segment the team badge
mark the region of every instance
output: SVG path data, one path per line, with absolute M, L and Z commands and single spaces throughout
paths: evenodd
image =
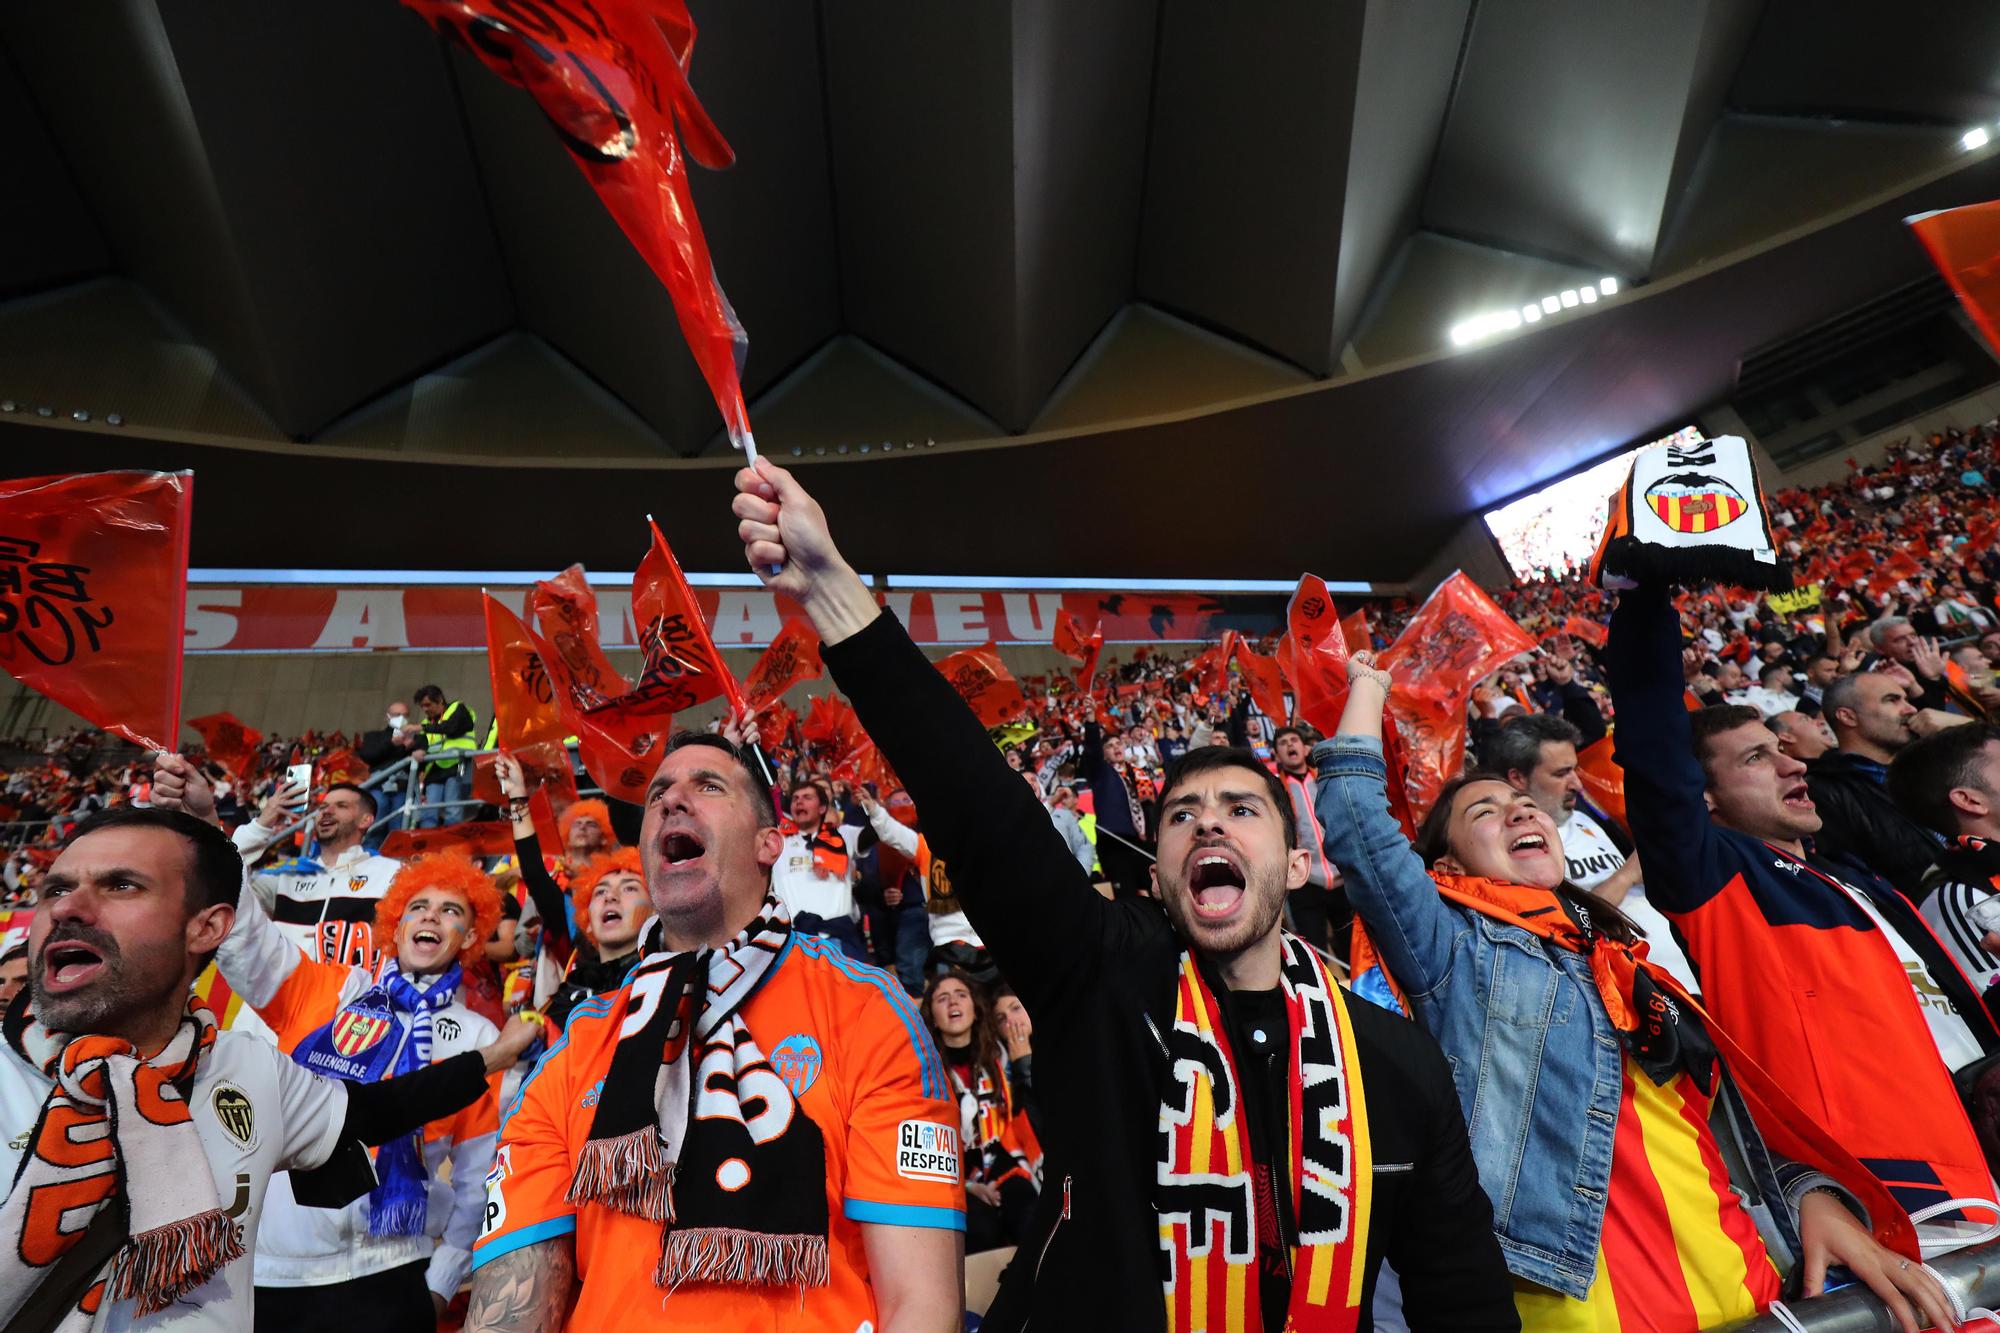
M 362 891 L 368 886 L 369 880 L 367 875 L 357 875 L 349 878 L 347 882 L 347 888 L 350 893 L 357 893 Z
M 228 1135 L 246 1149 L 254 1147 L 256 1140 L 254 1110 L 250 1099 L 238 1086 L 224 1082 L 216 1085 L 211 1094 L 211 1107 L 216 1120 Z
M 332 1033 L 333 1047 L 342 1056 L 352 1058 L 374 1046 L 388 1033 L 392 1025 L 390 1017 L 383 1013 L 357 1010 L 345 1012 L 336 1019 Z
M 818 1041 L 811 1035 L 800 1033 L 786 1037 L 773 1048 L 769 1056 L 769 1064 L 790 1089 L 795 1098 L 803 1095 L 816 1079 L 822 1066 L 822 1053 Z
M 1729 524 L 1748 511 L 1749 503 L 1734 487 L 1722 479 L 1703 473 L 1688 472 L 1669 475 L 1653 483 L 1645 493 L 1646 502 L 1660 520 L 1675 532 L 1698 535 L 1714 531 Z

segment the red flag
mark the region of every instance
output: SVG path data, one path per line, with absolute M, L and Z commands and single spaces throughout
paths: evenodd
M 761 745 L 768 750 L 775 750 L 787 744 L 791 731 L 800 721 L 796 711 L 780 700 L 760 710 L 758 719 L 759 739 Z
M 1372 634 L 1365 607 L 1358 608 L 1340 621 L 1343 639 L 1349 653 L 1372 649 Z
M 1572 615 L 1564 623 L 1559 632 L 1581 640 L 1598 649 L 1604 648 L 1608 643 L 1608 628 L 1600 622 L 1585 617 Z
M 249 768 L 263 739 L 262 733 L 244 724 L 232 714 L 226 712 L 188 719 L 187 725 L 201 735 L 208 757 L 231 773 L 240 784 L 247 781 Z
M 561 741 L 566 734 L 551 679 L 529 630 L 513 612 L 489 594 L 483 594 L 490 684 L 500 748 L 511 750 L 546 741 Z
M 1235 644 L 1236 660 L 1252 699 L 1258 709 L 1275 722 L 1281 724 L 1289 720 L 1285 702 L 1284 677 L 1275 658 L 1257 653 L 1244 641 L 1240 639 Z
M 334 783 L 364 784 L 372 773 L 369 765 L 350 749 L 343 748 L 323 756 L 317 761 L 313 786 L 316 791 L 323 791 Z
M 1053 647 L 1060 653 L 1078 662 L 1081 666 L 1074 676 L 1079 688 L 1088 688 L 1089 681 L 1095 674 L 1104 643 L 1104 637 L 1101 622 L 1086 634 L 1080 621 L 1072 612 L 1065 609 L 1059 613 L 1053 637 Z
M 713 641 L 702 611 L 665 539 L 649 518 L 652 543 L 633 580 L 632 611 L 646 663 L 640 688 L 669 689 L 674 700 L 671 711 L 677 711 L 726 693 L 735 709 L 742 711 L 742 698 L 734 678 Z
M 799 728 L 805 740 L 825 747 L 838 757 L 843 757 L 866 741 L 866 734 L 852 708 L 845 700 L 832 696 L 815 696 L 810 701 L 808 715 Z
M 1967 314 L 1984 334 L 1990 349 L 2000 355 L 2000 261 L 2000 206 L 2000 200 L 1934 212 L 1909 219 L 1910 226 L 1958 297 Z
M 530 602 L 540 635 L 534 638 L 546 669 L 570 695 L 565 705 L 579 709 L 591 707 L 628 692 L 630 686 L 604 655 L 599 639 L 597 602 L 582 565 L 577 564 L 551 579 L 535 583 Z
M 1428 810 L 1444 782 L 1461 770 L 1466 736 L 1466 707 L 1473 685 L 1511 658 L 1532 648 L 1535 641 L 1462 572 L 1455 572 L 1429 597 L 1379 663 L 1396 678 L 1389 703 L 1408 748 L 1410 799 L 1417 814 Z
M 1337 729 L 1347 690 L 1346 667 L 1348 652 L 1345 622 L 1336 618 L 1336 610 L 1321 578 L 1308 574 L 1302 576 L 1287 606 L 1287 629 L 1278 647 L 1278 663 L 1291 683 L 1297 715 L 1330 737 Z
M 398 829 L 390 833 L 382 845 L 382 855 L 392 859 L 403 859 L 450 850 L 460 850 L 473 857 L 512 855 L 514 846 L 511 824 L 503 821 L 465 823 L 433 828 Z
M 1016 720 L 1026 712 L 1025 697 L 992 645 L 959 651 L 936 663 L 937 668 L 971 707 L 984 726 L 992 727 Z
M 738 376 L 748 340 L 721 288 L 694 207 L 682 154 L 703 166 L 717 170 L 734 162 L 732 151 L 696 98 L 686 76 L 696 32 L 684 0 L 648 0 L 647 4 L 538 5 L 525 8 L 508 0 L 403 0 L 442 34 L 457 41 L 498 76 L 529 91 L 624 234 L 670 293 L 683 333 L 736 446 L 744 448 L 751 434 Z
M 173 750 L 178 743 L 192 473 L 113 472 L 0 481 L 0 667 L 24 685 L 98 725 L 150 750 Z
M 803 617 L 788 620 L 770 645 L 759 658 L 745 679 L 742 692 L 746 703 L 753 708 L 763 710 L 801 681 L 820 678 L 823 673 L 819 635 Z

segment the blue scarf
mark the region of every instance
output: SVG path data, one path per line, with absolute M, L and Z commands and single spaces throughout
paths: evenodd
M 462 979 L 462 967 L 456 962 L 425 991 L 399 971 L 395 959 L 385 959 L 376 983 L 341 1008 L 329 1023 L 300 1040 L 293 1053 L 294 1061 L 312 1072 L 345 1081 L 374 1082 L 424 1069 L 432 1060 L 432 1013 L 451 1004 Z M 419 1235 L 426 1229 L 428 1178 L 420 1147 L 420 1130 L 381 1145 L 376 1152 L 377 1187 L 370 1194 L 369 1234 L 377 1236 Z

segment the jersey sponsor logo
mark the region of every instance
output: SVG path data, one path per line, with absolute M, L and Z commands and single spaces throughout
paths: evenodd
M 962 1173 L 957 1127 L 919 1120 L 904 1120 L 898 1127 L 896 1163 L 898 1175 L 909 1179 L 956 1182 Z
M 1604 876 L 1616 871 L 1623 863 L 1624 858 L 1616 853 L 1567 858 L 1569 879 L 1580 881 L 1595 875 Z
M 822 1065 L 822 1050 L 816 1039 L 811 1034 L 797 1033 L 783 1039 L 773 1047 L 769 1057 L 770 1064 L 787 1085 L 795 1097 L 803 1096 L 819 1075 Z
M 375 1011 L 351 1010 L 341 1014 L 336 1021 L 332 1035 L 334 1048 L 341 1056 L 354 1057 L 371 1048 L 382 1040 L 392 1028 L 392 1019 L 388 1014 Z
M 480 1234 L 482 1238 L 490 1235 L 501 1229 L 506 1224 L 507 1210 L 502 1183 L 491 1179 L 490 1174 L 486 1201 Z
M 229 1136 L 245 1149 L 254 1148 L 257 1140 L 254 1109 L 250 1099 L 242 1089 L 229 1082 L 218 1082 L 212 1090 L 210 1099 L 211 1109 L 217 1122 Z

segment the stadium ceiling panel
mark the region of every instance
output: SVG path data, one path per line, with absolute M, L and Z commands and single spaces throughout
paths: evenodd
M 1331 577 L 1409 577 L 1464 514 L 1695 412 L 1726 393 L 1739 355 L 1907 282 L 1924 263 L 1899 226 L 1904 212 L 1991 197 L 2000 145 L 2000 8 L 1975 0 L 1896 8 L 1857 0 L 1278 0 L 1246 7 L 1187 0 L 692 1 L 700 29 L 691 81 L 738 153 L 734 169 L 692 177 L 718 271 L 752 339 L 745 381 L 761 443 L 781 459 L 827 464 L 825 485 L 914 514 L 956 482 L 1040 497 L 952 530 L 977 546 L 941 561 L 920 524 L 886 523 L 868 535 L 876 568 L 1023 569 L 1010 536 L 1060 563 L 1109 538 L 1131 574 L 1185 573 L 1146 521 L 1209 498 L 1186 484 L 1225 465 L 1235 497 L 1219 520 L 1228 576 L 1277 577 L 1313 562 Z M 527 98 L 446 45 L 395 0 L 223 6 L 211 0 L 127 0 L 112 6 L 0 5 L 0 131 L 11 205 L 0 213 L 0 403 L 80 457 L 201 455 L 204 469 L 319 487 L 325 470 L 378 459 L 377 490 L 411 490 L 420 467 L 456 468 L 465 488 L 506 495 L 520 478 L 472 476 L 531 465 L 552 497 L 654 472 L 689 502 L 722 486 L 729 451 L 669 304 Z M 396 564 L 449 565 L 455 537 L 413 533 Z M 523 563 L 567 563 L 562 533 L 529 533 Z M 1367 512 L 1316 524 L 1310 510 L 1353 495 Z M 116 411 L 125 443 L 91 441 Z M 264 536 L 254 513 L 224 543 Z

